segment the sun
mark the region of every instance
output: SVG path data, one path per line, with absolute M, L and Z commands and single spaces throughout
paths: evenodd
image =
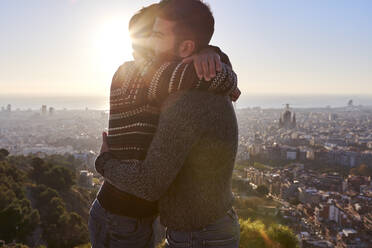
M 132 60 L 132 50 L 131 43 L 128 30 L 128 20 L 124 18 L 113 18 L 106 21 L 98 27 L 97 32 L 97 36 L 95 39 L 95 44 L 94 48 L 96 51 L 97 56 L 96 58 L 99 66 L 99 70 L 105 74 L 109 74 L 112 76 L 114 72 L 115 72 L 119 65 L 126 61 Z

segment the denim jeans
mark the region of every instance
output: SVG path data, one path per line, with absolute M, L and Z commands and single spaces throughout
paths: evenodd
M 225 216 L 212 223 L 208 225 L 202 229 L 197 231 L 188 232 L 180 231 L 176 231 L 168 229 L 166 231 L 166 247 L 169 248 L 205 248 L 209 247 L 228 248 L 238 248 L 239 244 L 240 236 L 240 227 L 237 214 L 233 209 L 230 209 Z
M 123 216 L 113 214 L 107 211 L 102 207 L 96 198 L 91 207 L 89 214 L 88 226 L 92 248 L 120 248 L 124 247 L 143 248 L 154 248 L 154 234 L 152 224 L 156 217 L 142 218 L 139 219 Z

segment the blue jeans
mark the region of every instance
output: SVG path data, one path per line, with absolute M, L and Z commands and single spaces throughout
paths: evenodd
M 209 247 L 222 248 L 239 248 L 240 232 L 240 227 L 237 214 L 233 209 L 230 209 L 225 216 L 219 219 L 213 223 L 208 225 L 202 229 L 197 231 L 188 232 L 171 230 L 167 228 L 166 233 L 166 247 L 169 248 L 205 248 Z
M 143 248 L 154 248 L 154 234 L 152 226 L 155 217 L 141 218 L 140 219 L 123 216 L 113 214 L 107 211 L 102 207 L 96 198 L 91 207 L 89 214 L 88 226 L 92 248 L 120 248 L 124 247 Z

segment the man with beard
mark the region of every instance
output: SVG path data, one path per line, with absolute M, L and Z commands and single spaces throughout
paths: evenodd
M 120 67 L 114 76 L 111 88 L 110 107 L 109 135 L 101 150 L 102 154 L 96 159 L 96 169 L 105 177 L 105 181 L 100 190 L 90 212 L 89 227 L 93 247 L 152 247 L 152 232 L 151 225 L 157 212 L 158 199 L 145 197 L 127 190 L 118 181 L 113 170 L 121 170 L 122 166 L 138 166 L 138 170 L 145 163 L 151 153 L 148 149 L 156 144 L 156 136 L 161 129 L 161 121 L 158 127 L 160 108 L 165 100 L 170 101 L 173 94 L 177 99 L 186 92 L 192 92 L 191 89 L 199 89 L 197 93 L 208 91 L 221 94 L 216 100 L 222 102 L 217 106 L 213 100 L 210 104 L 227 109 L 226 101 L 228 93 L 233 98 L 237 96 L 236 77 L 230 67 L 223 64 L 219 70 L 218 63 L 213 64 L 218 56 L 207 49 L 207 54 L 204 49 L 211 39 L 192 34 L 192 30 L 185 30 L 185 38 L 170 34 L 175 30 L 165 23 L 161 23 L 161 18 L 156 18 L 151 40 L 154 47 L 156 61 L 144 59 L 149 52 L 146 48 L 146 39 L 138 38 L 134 46 L 136 62 L 126 63 Z M 198 0 L 194 2 L 184 15 L 193 10 L 194 14 L 206 14 L 205 10 Z M 105 163 L 113 161 L 120 164 L 111 171 L 107 169 Z M 172 1 L 164 1 L 160 4 L 163 11 L 172 7 Z M 190 61 L 195 60 L 195 68 L 179 61 L 184 58 Z M 164 163 L 164 157 L 157 161 L 152 157 L 153 163 L 159 164 L 154 169 Z M 167 117 L 173 116 L 176 122 L 181 120 L 174 113 Z M 217 66 L 218 72 L 214 78 L 213 71 Z M 195 19 L 183 26 L 189 26 L 196 21 Z M 234 132 L 233 122 L 237 120 L 233 119 L 231 131 Z M 200 50 L 205 51 L 191 57 Z M 140 27 L 139 32 L 146 37 Z M 177 96 L 176 90 L 183 94 Z M 180 104 L 185 100 L 173 102 Z M 231 210 L 228 216 L 234 216 Z M 176 124 L 169 121 L 170 126 Z M 192 1 L 187 1 L 188 7 Z M 166 165 L 161 170 L 167 170 Z M 185 130 L 184 135 L 190 131 Z M 193 126 L 200 125 L 196 122 Z M 170 180 L 173 172 L 170 172 Z M 196 135 L 195 141 L 199 139 Z

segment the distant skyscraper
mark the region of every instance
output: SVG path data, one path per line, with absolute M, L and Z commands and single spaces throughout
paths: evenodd
M 42 105 L 42 109 L 41 110 L 42 114 L 46 114 L 47 112 L 47 105 Z
M 54 113 L 54 108 L 53 107 L 49 107 L 49 115 L 53 115 Z
M 254 140 L 252 145 L 250 145 L 248 149 L 250 156 L 252 155 L 253 156 L 257 155 L 261 153 L 262 147 L 263 142 L 259 135 L 259 134 L 256 133 L 254 137 Z
M 279 127 L 282 128 L 295 128 L 296 126 L 296 116 L 294 112 L 293 116 L 290 110 L 289 104 L 286 104 L 286 106 L 285 110 L 282 114 L 279 120 Z
M 7 112 L 11 112 L 11 104 L 8 104 L 7 107 Z
M 329 113 L 329 121 L 335 121 L 338 117 L 338 115 L 336 114 L 331 113 L 330 115 Z

